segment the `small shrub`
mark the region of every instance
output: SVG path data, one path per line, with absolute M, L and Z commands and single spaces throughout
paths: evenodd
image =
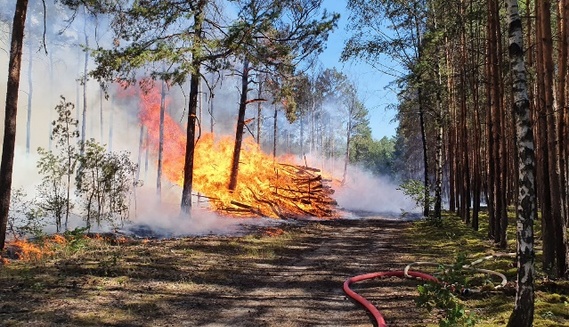
M 418 286 L 418 290 L 419 296 L 416 300 L 417 306 L 425 308 L 430 312 L 434 309 L 439 309 L 443 311 L 444 315 L 439 321 L 439 327 L 464 326 L 475 326 L 476 319 L 473 313 L 468 313 L 465 307 L 460 301 L 456 294 L 460 294 L 467 289 L 467 276 L 463 268 L 466 256 L 463 254 L 459 254 L 456 261 L 451 267 L 442 265 L 440 266 L 436 275 L 440 283 L 429 283 Z

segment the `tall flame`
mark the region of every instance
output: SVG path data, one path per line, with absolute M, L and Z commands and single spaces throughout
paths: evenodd
M 325 208 L 314 208 L 309 195 L 298 194 L 299 190 L 291 190 L 290 185 L 298 181 L 307 170 L 294 165 L 293 161 L 284 157 L 277 163 L 273 157 L 264 153 L 252 138 L 244 138 L 239 165 L 238 183 L 234 192 L 228 189 L 234 145 L 234 139 L 230 137 L 222 137 L 217 140 L 212 133 L 205 133 L 197 140 L 194 153 L 193 189 L 210 198 L 210 204 L 214 210 L 238 212 L 240 208 L 261 216 L 274 217 L 310 215 L 317 216 L 329 216 L 332 211 Z M 168 180 L 181 186 L 183 181 L 186 139 L 185 131 L 166 113 L 164 120 L 163 173 Z M 148 129 L 148 145 L 151 151 L 156 151 L 159 142 L 160 92 L 155 88 L 140 96 L 141 111 L 139 116 L 141 123 Z M 310 190 L 310 181 L 306 187 Z

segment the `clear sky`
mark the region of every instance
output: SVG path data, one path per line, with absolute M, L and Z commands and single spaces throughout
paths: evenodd
M 324 67 L 335 67 L 346 74 L 350 79 L 356 83 L 359 91 L 360 100 L 364 102 L 370 113 L 370 123 L 372 130 L 372 134 L 375 139 L 379 139 L 385 136 L 389 137 L 394 136 L 397 126 L 397 122 L 392 122 L 396 112 L 392 109 L 388 109 L 389 105 L 397 102 L 395 91 L 385 88 L 389 83 L 393 81 L 393 77 L 389 76 L 374 69 L 366 63 L 359 61 L 340 62 L 340 56 L 345 42 L 350 35 L 347 29 L 347 24 L 349 17 L 349 12 L 346 8 L 346 0 L 323 0 L 323 7 L 332 12 L 340 13 L 341 17 L 337 29 L 329 36 L 327 48 L 321 55 L 320 59 Z

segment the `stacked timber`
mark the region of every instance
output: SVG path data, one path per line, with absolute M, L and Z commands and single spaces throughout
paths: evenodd
M 240 185 L 230 201 L 224 201 L 214 198 L 210 198 L 210 202 L 217 211 L 233 216 L 255 216 L 288 219 L 293 219 L 310 217 L 329 218 L 337 217 L 336 209 L 337 203 L 332 197 L 334 191 L 331 185 L 332 180 L 323 178 L 319 169 L 291 164 L 275 163 L 274 176 L 267 181 L 258 180 L 254 182 L 249 181 Z

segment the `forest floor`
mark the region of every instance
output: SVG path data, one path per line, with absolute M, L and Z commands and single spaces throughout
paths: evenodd
M 347 299 L 342 290 L 342 284 L 348 277 L 369 272 L 403 269 L 406 264 L 415 260 L 416 246 L 411 246 L 405 232 L 411 223 L 368 216 L 361 219 L 345 219 L 285 224 L 279 227 L 260 228 L 245 237 L 211 236 L 155 240 L 139 240 L 123 239 L 116 242 L 100 242 L 62 258 L 45 260 L 24 266 L 15 261 L 0 268 L 0 325 L 7 326 L 371 326 L 370 320 L 363 309 Z M 353 287 L 379 307 L 391 326 L 423 326 L 436 320 L 414 304 L 417 281 L 395 278 L 358 284 Z
M 364 310 L 346 297 L 342 290 L 342 283 L 351 276 L 378 271 L 401 270 L 410 262 L 426 260 L 452 262 L 457 246 L 453 241 L 460 239 L 467 244 L 471 241 L 457 232 L 433 232 L 396 218 L 360 213 L 358 219 L 348 219 L 290 222 L 274 227 L 255 226 L 246 236 L 209 236 L 168 239 L 137 239 L 108 235 L 97 238 L 68 237 L 67 243 L 54 256 L 30 262 L 6 260 L 0 267 L 0 326 L 281 326 L 372 326 L 371 321 Z M 389 278 L 358 283 L 352 288 L 376 305 L 386 319 L 388 326 L 414 326 L 437 325 L 438 317 L 415 305 L 418 280 Z M 511 311 L 513 294 L 502 294 L 491 304 L 481 304 L 481 313 L 493 316 L 491 325 L 505 324 L 504 316 L 497 313 Z M 558 299 L 561 313 L 547 309 L 556 326 L 569 326 L 568 317 L 562 318 L 567 298 Z M 432 235 L 433 243 L 423 243 L 425 235 Z

